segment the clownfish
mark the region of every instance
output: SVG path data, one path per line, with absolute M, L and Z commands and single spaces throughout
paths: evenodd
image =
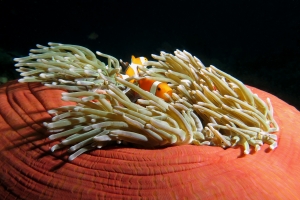
M 147 60 L 148 62 L 148 59 L 144 57 L 140 57 L 136 58 L 135 57 L 133 54 L 131 58 L 131 63 L 129 67 L 127 69 L 125 73 L 127 75 L 130 77 L 131 76 L 135 76 L 133 75 L 139 76 L 140 68 L 139 70 L 138 66 L 142 66 Z
M 168 94 L 170 97 L 172 94 L 172 88 L 166 83 L 146 78 L 141 78 L 143 79 L 138 80 L 139 87 L 146 91 L 147 91 L 155 95 L 156 96 L 161 98 L 165 100 L 166 101 L 168 100 L 165 94 Z
M 137 80 L 134 79 L 129 81 L 132 83 L 136 82 L 139 86 L 140 88 L 153 94 L 158 97 L 163 98 L 166 102 L 167 98 L 164 94 L 167 94 L 171 96 L 172 92 L 172 88 L 166 83 L 157 81 L 147 78 L 141 78 Z M 118 76 L 124 79 L 131 77 L 139 77 L 139 73 L 140 71 L 139 66 L 142 66 L 148 59 L 144 57 L 136 57 L 132 55 L 131 60 L 131 64 L 126 65 L 122 60 L 120 65 L 127 66 L 127 69 L 125 71 L 125 75 L 121 74 Z
M 142 66 L 148 59 L 144 57 L 139 57 L 137 58 L 133 55 L 132 54 L 131 60 L 131 64 L 125 63 L 121 60 L 121 65 L 125 66 L 126 67 L 125 74 L 126 75 L 120 74 L 119 73 L 119 77 L 123 78 L 124 79 L 131 77 L 139 77 L 139 73 L 140 71 L 139 66 Z M 135 82 L 133 81 L 135 80 L 130 80 L 131 83 Z

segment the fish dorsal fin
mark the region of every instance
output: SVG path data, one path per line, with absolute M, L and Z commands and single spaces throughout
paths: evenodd
M 136 59 L 134 55 L 132 55 L 131 58 L 131 63 L 135 63 L 137 58 Z
M 137 58 L 133 55 L 132 54 L 131 63 L 131 64 L 142 65 L 147 61 L 149 60 L 145 57 L 137 57 Z

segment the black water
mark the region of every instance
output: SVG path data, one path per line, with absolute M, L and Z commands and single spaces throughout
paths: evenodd
M 151 53 L 159 54 L 160 49 L 171 53 L 177 48 L 181 50 L 185 49 L 202 60 L 205 65 L 214 65 L 238 78 L 246 84 L 251 85 L 271 93 L 296 107 L 300 110 L 300 92 L 299 88 L 300 80 L 300 1 L 296 0 L 276 1 L 263 0 L 199 1 L 137 1 L 97 0 L 50 1 L 0 0 L 0 73 L 14 80 L 18 75 L 14 71 L 12 57 L 28 55 L 28 49 L 35 48 L 35 44 L 41 44 L 46 45 L 48 41 L 81 45 L 89 48 L 93 51 L 98 50 L 129 62 L 131 55 L 150 57 Z

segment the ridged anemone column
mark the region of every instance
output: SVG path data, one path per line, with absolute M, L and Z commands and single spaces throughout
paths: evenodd
M 300 148 L 300 139 L 299 135 L 300 123 L 300 112 L 291 106 L 269 93 L 250 87 L 253 93 L 257 93 L 261 99 L 270 98 L 274 108 L 274 116 L 281 130 L 276 133 L 278 137 L 278 147 L 271 151 L 266 143 L 259 152 L 243 155 L 242 147 L 238 146 L 233 148 L 224 149 L 220 147 L 186 145 L 169 147 L 158 149 L 141 149 L 125 147 L 111 147 L 92 151 L 82 155 L 69 163 L 67 150 L 61 150 L 51 153 L 50 148 L 59 141 L 49 141 L 46 130 L 41 123 L 52 119 L 47 110 L 70 104 L 61 100 L 61 90 L 50 89 L 37 83 L 22 84 L 14 81 L 1 86 L 0 93 L 0 199 L 116 199 L 120 198 L 143 199 L 272 199 L 297 199 L 300 195 L 300 166 L 299 162 Z

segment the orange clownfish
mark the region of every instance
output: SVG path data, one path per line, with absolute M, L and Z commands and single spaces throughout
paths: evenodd
M 167 100 L 167 99 L 164 94 L 167 94 L 171 96 L 172 92 L 172 90 L 167 83 L 165 83 L 157 81 L 147 78 L 140 78 L 142 79 L 134 80 L 135 79 L 129 81 L 132 83 L 137 82 L 140 88 L 153 94 L 165 100 Z M 139 74 L 140 70 L 138 67 L 143 65 L 148 59 L 144 57 L 136 57 L 132 55 L 131 62 L 131 63 L 127 68 L 125 72 L 125 75 L 120 74 L 121 78 L 125 79 L 129 77 L 139 77 Z
M 170 97 L 172 94 L 172 89 L 167 83 L 161 82 L 146 78 L 141 78 L 143 79 L 138 80 L 139 87 L 146 91 L 147 91 L 155 95 L 156 96 L 161 98 L 165 100 L 166 101 L 168 100 L 165 94 L 168 94 Z

